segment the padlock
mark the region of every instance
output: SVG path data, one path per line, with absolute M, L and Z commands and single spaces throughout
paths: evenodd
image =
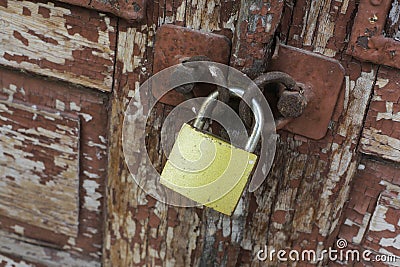
M 178 193 L 200 204 L 211 208 L 227 215 L 231 215 L 235 209 L 246 186 L 252 171 L 256 164 L 257 156 L 253 152 L 260 138 L 263 125 L 263 114 L 260 107 L 257 102 L 253 99 L 252 104 L 255 116 L 255 125 L 249 138 L 244 148 L 239 148 L 209 133 L 202 131 L 205 123 L 205 115 L 219 95 L 217 90 L 209 96 L 201 107 L 193 126 L 185 123 L 180 130 L 177 137 L 165 166 L 161 174 L 160 183 Z M 229 89 L 230 94 L 238 96 L 243 96 L 244 90 L 243 89 Z

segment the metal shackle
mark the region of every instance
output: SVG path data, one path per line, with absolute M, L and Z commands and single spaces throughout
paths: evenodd
M 260 139 L 264 123 L 264 118 L 261 106 L 256 99 L 252 99 L 251 103 L 253 112 L 254 113 L 255 121 L 251 134 L 246 144 L 244 149 L 249 152 L 254 152 L 255 149 Z M 205 122 L 206 116 L 214 107 L 213 103 L 216 103 L 219 93 L 220 92 L 216 91 L 211 93 L 204 102 L 201 106 L 198 114 L 193 125 L 196 129 L 202 130 L 204 126 Z M 245 90 L 238 88 L 228 88 L 229 93 L 233 96 L 237 97 L 242 98 L 245 92 Z

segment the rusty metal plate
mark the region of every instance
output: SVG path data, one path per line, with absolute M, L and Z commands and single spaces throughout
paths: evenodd
M 383 34 L 387 16 L 391 7 L 392 1 L 388 0 L 361 0 L 359 5 L 357 14 L 352 31 L 350 43 L 347 53 L 359 59 L 373 62 L 373 63 L 386 65 L 391 67 L 400 68 L 400 42 L 390 38 L 386 38 Z
M 147 0 L 121 0 L 113 1 L 105 0 L 107 1 L 97 0 L 59 0 L 57 1 L 62 2 L 87 8 L 94 9 L 99 11 L 111 13 L 126 20 L 130 23 L 139 22 L 144 19 L 146 14 L 146 10 Z
M 225 64 L 229 64 L 230 52 L 230 41 L 226 36 L 203 32 L 173 25 L 162 25 L 156 33 L 156 39 L 154 51 L 154 57 L 153 74 L 171 66 L 181 63 L 182 59 L 194 56 L 201 55 L 207 56 L 212 61 Z M 162 97 L 160 102 L 171 105 L 177 105 L 185 100 L 184 96 L 174 91 L 172 91 Z M 209 86 L 205 85 L 199 85 L 194 90 L 195 95 L 204 96 L 209 94 L 211 90 Z M 160 88 L 153 88 L 153 94 L 157 99 L 163 90 Z
M 278 58 L 272 59 L 269 71 L 282 71 L 287 73 L 293 77 L 297 82 L 304 84 L 304 91 L 305 95 L 308 100 L 308 104 L 302 115 L 286 125 L 284 129 L 293 133 L 317 140 L 322 138 L 326 135 L 328 128 L 343 82 L 345 71 L 338 61 L 315 53 L 284 45 L 280 45 Z

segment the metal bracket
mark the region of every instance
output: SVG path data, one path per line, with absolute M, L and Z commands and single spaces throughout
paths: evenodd
M 297 82 L 301 84 L 308 103 L 301 116 L 282 124 L 283 129 L 313 139 L 322 139 L 326 134 L 343 82 L 345 71 L 338 61 L 318 54 L 288 46 L 280 45 L 277 54 L 270 63 L 269 71 L 279 71 L 287 73 Z M 215 62 L 228 64 L 230 57 L 230 42 L 225 36 L 197 31 L 174 25 L 162 25 L 156 33 L 156 40 L 154 52 L 153 74 L 179 63 L 186 59 L 201 55 L 206 57 Z M 165 92 L 165 88 L 153 87 L 152 94 L 163 103 L 175 106 L 185 101 L 187 96 L 174 90 L 161 97 L 161 93 Z M 196 84 L 193 90 L 194 96 L 207 96 L 217 89 L 207 84 Z
M 341 64 L 337 60 L 314 53 L 285 45 L 279 45 L 278 55 L 274 56 L 269 67 L 269 71 L 281 71 L 286 73 L 293 77 L 297 82 L 303 84 L 304 93 L 308 103 L 302 115 L 288 123 L 283 129 L 316 140 L 323 138 L 326 134 L 343 82 L 345 71 Z
M 153 73 L 156 73 L 164 69 L 182 62 L 182 60 L 187 59 L 191 57 L 200 55 L 205 56 L 212 61 L 228 65 L 229 63 L 231 46 L 230 41 L 226 36 L 203 32 L 173 25 L 163 25 L 157 30 L 154 52 L 154 56 Z M 160 102 L 175 106 L 186 100 L 183 95 L 175 91 L 170 91 L 160 99 Z M 208 96 L 211 92 L 215 90 L 208 85 L 196 85 L 193 91 L 196 96 Z M 158 98 L 163 88 L 154 88 L 152 92 L 155 97 Z
M 358 11 L 352 31 L 350 45 L 346 53 L 362 60 L 370 61 L 377 64 L 381 64 L 397 68 L 400 68 L 400 42 L 393 39 L 384 37 L 383 33 L 387 17 L 391 7 L 392 1 L 388 0 L 361 0 L 358 9 Z

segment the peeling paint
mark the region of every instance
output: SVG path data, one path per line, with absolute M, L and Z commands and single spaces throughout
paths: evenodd
M 400 250 L 400 235 L 395 236 L 397 237 L 391 238 L 383 238 L 379 241 L 379 245 L 381 245 L 383 247 L 392 247 Z
M 358 224 L 348 219 L 343 223 L 346 225 L 351 226 L 355 225 L 359 227 L 358 233 L 357 234 L 352 240 L 353 243 L 359 245 L 361 242 L 364 236 L 370 221 L 371 215 L 370 213 L 366 213 L 363 218 L 362 223 L 363 224 Z
M 83 113 L 79 113 L 79 115 L 81 115 L 84 119 L 87 123 L 88 122 L 92 120 L 94 118 L 89 114 Z
M 73 111 L 81 111 L 81 108 L 74 102 L 70 102 L 70 109 Z
M 13 110 L 12 123 L 17 130 L 12 130 L 0 124 L 0 172 L 13 179 L 0 180 L 0 194 L 6 197 L 0 199 L 0 210 L 3 210 L 2 215 L 6 215 L 40 227 L 71 236 L 76 236 L 78 224 L 78 207 L 76 201 L 78 197 L 78 171 L 79 167 L 78 158 L 79 139 L 78 135 L 79 121 L 35 109 L 22 105 L 3 102 L 1 110 Z M 56 123 L 68 127 L 70 133 L 62 135 L 55 132 L 49 128 L 54 122 L 49 123 L 46 118 L 52 116 Z M 38 115 L 34 125 L 27 125 L 23 116 L 24 112 Z M 44 154 L 34 155 L 25 151 L 40 151 Z M 70 201 L 71 205 L 65 205 L 65 201 Z M 12 154 L 12 158 L 4 156 Z M 21 228 L 14 228 L 17 232 Z M 13 200 L 11 204 L 9 198 Z
M 98 174 L 91 173 L 87 171 L 84 171 L 84 175 L 88 176 L 89 178 L 94 179 L 100 178 L 98 175 Z
M 106 149 L 107 147 L 106 145 L 102 144 L 94 143 L 93 141 L 89 141 L 88 144 L 90 147 L 97 147 L 102 149 Z
M 341 8 L 341 11 L 339 11 L 343 14 L 346 14 L 347 13 L 348 5 L 350 0 L 343 0 Z
M 100 203 L 99 199 L 103 196 L 95 190 L 99 188 L 99 184 L 97 182 L 89 180 L 85 180 L 83 184 L 83 188 L 86 190 L 86 194 L 87 194 L 84 198 L 85 202 L 84 203 L 84 207 L 89 210 L 92 211 L 99 211 Z
M 123 62 L 123 68 L 122 73 L 131 72 L 139 65 L 144 55 L 146 47 L 145 43 L 147 39 L 147 34 L 144 34 L 135 28 L 129 28 L 127 32 L 122 31 L 119 33 L 118 50 L 122 52 L 117 54 L 117 60 Z M 139 47 L 139 55 L 133 55 L 135 47 Z
M 22 227 L 18 225 L 14 225 L 14 227 L 11 227 L 14 229 L 15 233 L 23 235 L 24 233 L 24 227 Z
M 103 21 L 106 25 L 105 30 L 101 27 L 93 25 L 94 18 L 89 20 L 89 14 L 77 20 L 73 12 L 69 9 L 49 3 L 36 3 L 28 1 L 17 1 L 9 0 L 7 8 L 0 6 L 0 17 L 7 22 L 0 30 L 0 56 L 0 63 L 9 66 L 19 68 L 86 86 L 106 91 L 111 91 L 112 73 L 114 52 L 112 48 L 115 40 L 110 40 L 110 35 L 116 30 L 110 24 L 110 18 L 97 19 L 98 25 Z M 86 27 L 92 26 L 90 36 L 82 34 L 89 31 L 76 31 L 80 26 L 71 24 L 70 20 L 81 23 L 86 20 Z M 97 52 L 91 59 L 85 55 L 88 50 Z M 29 10 L 31 15 L 20 17 L 24 10 Z M 48 16 L 40 14 L 41 9 L 48 10 Z M 93 40 L 89 37 L 97 35 L 97 39 Z M 96 63 L 101 63 L 104 67 L 99 68 Z M 85 64 L 85 69 L 81 68 L 81 64 Z M 69 29 L 66 25 L 70 25 Z
M 233 32 L 231 33 L 235 33 L 235 27 L 238 17 L 238 13 L 237 11 L 234 15 L 230 16 L 230 17 L 227 22 L 224 22 L 223 27 L 227 29 L 229 29 Z
M 380 77 L 379 76 L 376 82 L 376 84 L 379 88 L 383 88 L 389 83 L 389 79 L 385 79 Z
M 8 257 L 4 256 L 5 255 L 0 255 L 0 264 L 5 267 L 34 267 L 34 265 L 33 264 L 29 264 L 26 262 L 22 260 L 21 261 L 17 261 Z M 4 264 L 6 265 L 3 265 Z
M 356 121 L 358 128 L 361 128 L 361 124 L 363 119 L 366 112 L 365 108 L 371 94 L 372 90 L 372 86 L 374 82 L 375 77 L 375 73 L 372 69 L 370 73 L 362 72 L 359 78 L 353 83 L 352 82 L 348 83 L 350 87 L 345 90 L 349 90 L 348 97 L 352 99 L 353 104 L 347 107 L 347 113 L 352 114 L 352 117 L 347 119 L 339 128 L 339 134 L 343 136 L 343 137 L 347 136 L 348 129 L 352 129 L 354 126 L 354 121 Z M 350 100 L 345 100 L 346 103 Z
M 100 266 L 102 243 L 103 216 L 99 216 L 104 208 L 104 188 L 107 158 L 106 147 L 101 141 L 107 141 L 107 124 L 108 120 L 106 112 L 107 98 L 98 92 L 52 80 L 19 71 L 3 68 L 0 72 L 0 158 L 0 173 L 6 173 L 5 179 L 0 179 L 0 224 L 0 254 L 10 255 L 11 258 L 23 259 L 29 262 L 34 262 L 34 266 Z M 78 112 L 89 114 L 92 118 L 90 125 L 84 119 L 80 118 Z M 83 175 L 85 171 L 91 174 L 97 185 L 84 183 L 92 178 Z M 90 140 L 95 140 L 104 146 L 93 148 L 88 145 Z M 85 205 L 90 206 L 92 210 L 86 209 Z M 97 155 L 101 155 L 102 159 L 97 159 Z
M 383 134 L 382 135 L 381 131 L 373 128 L 366 129 L 365 128 L 363 132 L 363 137 L 361 140 L 362 149 L 364 153 L 369 154 L 375 154 L 387 159 L 394 160 L 392 161 L 400 162 L 400 140 Z
M 388 211 L 388 207 L 378 205 L 375 210 L 375 211 L 371 220 L 371 224 L 370 225 L 369 230 L 372 231 L 378 232 L 387 230 L 391 232 L 395 232 L 395 227 L 387 222 L 386 221 L 386 212 Z
M 56 100 L 56 109 L 63 111 L 65 110 L 65 103 L 57 99 Z
M 400 111 L 395 113 L 393 111 L 393 102 L 387 101 L 386 104 L 386 112 L 378 112 L 376 120 L 379 121 L 383 119 L 390 120 L 398 122 L 400 122 Z

